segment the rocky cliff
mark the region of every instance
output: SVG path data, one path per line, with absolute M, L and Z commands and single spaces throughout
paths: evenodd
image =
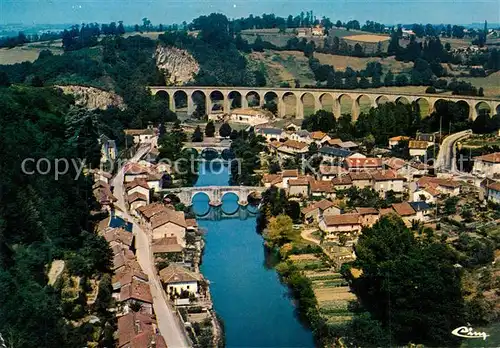
M 68 86 L 55 86 L 60 89 L 66 94 L 70 94 L 74 95 L 75 99 L 76 105 L 83 106 L 89 109 L 102 109 L 104 110 L 111 106 L 115 106 L 122 110 L 126 109 L 126 106 L 121 96 L 114 93 L 109 92 L 92 87 L 87 87 L 70 85 Z
M 193 80 L 193 75 L 199 73 L 200 68 L 198 63 L 192 55 L 185 50 L 179 49 L 175 47 L 166 47 L 158 44 L 155 54 L 156 63 L 159 70 L 165 73 L 167 85 L 182 85 L 192 80 Z

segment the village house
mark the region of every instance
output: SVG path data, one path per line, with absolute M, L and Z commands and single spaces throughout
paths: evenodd
M 124 178 L 124 182 L 128 183 L 129 182 L 133 181 L 136 179 L 145 179 L 147 178 L 149 174 L 149 170 L 146 166 L 140 165 L 136 163 L 128 163 L 125 168 Z
M 411 205 L 407 202 L 403 202 L 401 203 L 396 203 L 392 204 L 392 209 L 397 213 L 395 214 L 399 215 L 407 227 L 409 227 L 412 225 L 412 221 L 416 221 L 417 219 L 417 215 L 415 211 Z
M 150 173 L 145 180 L 149 188 L 153 190 L 154 192 L 158 192 L 162 187 L 163 183 L 163 174 L 157 173 Z
M 434 132 L 436 133 L 417 133 L 416 136 L 416 141 L 422 141 L 427 142 L 427 147 L 431 146 L 437 143 L 439 143 L 439 132 Z
M 102 170 L 95 170 L 93 171 L 92 172 L 94 177 L 94 181 L 96 182 L 101 181 L 109 185 L 111 180 L 113 176 L 112 174 Z
M 426 221 L 431 213 L 431 209 L 429 205 L 424 201 L 417 201 L 413 202 L 409 202 L 410 205 L 416 213 L 416 215 L 415 220 L 423 222 Z
M 167 208 L 161 203 L 155 202 L 148 205 L 141 207 L 137 208 L 137 212 L 139 219 L 139 220 L 143 225 L 150 226 L 150 219 L 155 215 L 167 210 Z
M 133 138 L 134 144 L 142 143 L 151 141 L 155 135 L 155 131 L 153 127 L 149 125 L 147 129 L 125 129 L 124 132 L 126 136 L 132 136 Z
M 427 149 L 429 146 L 427 142 L 426 141 L 410 140 L 409 145 L 409 152 L 410 156 L 415 157 L 419 156 L 417 157 L 425 156 Z
M 264 124 L 268 122 L 270 117 L 266 112 L 260 109 L 252 108 L 239 108 L 231 111 L 230 120 L 237 123 L 242 123 L 247 124 L 253 126 L 261 124 Z
M 379 212 L 376 208 L 368 207 L 357 207 L 356 209 L 355 207 L 355 212 L 360 216 L 360 220 L 362 227 L 371 227 L 378 221 L 379 217 L 380 217 Z
M 282 179 L 283 181 L 281 174 L 264 174 L 261 180 L 261 181 L 264 186 L 264 187 L 268 188 L 272 186 L 276 186 L 280 187 L 282 183 Z
M 338 147 L 338 145 L 343 142 L 340 138 L 332 138 L 334 139 L 329 139 L 326 143 L 325 145 L 335 147 L 339 148 Z
M 114 162 L 118 156 L 118 152 L 115 140 L 112 140 L 105 135 L 101 135 L 98 140 L 98 141 L 101 146 L 101 163 L 112 162 Z
M 492 202 L 495 203 L 500 204 L 500 182 L 495 182 L 486 186 L 487 190 L 486 191 L 486 196 L 487 200 Z
M 178 244 L 177 237 L 165 237 L 163 238 L 153 240 L 152 247 L 152 252 L 154 256 L 162 257 L 164 256 L 170 259 L 173 254 L 179 255 L 179 259 L 182 258 L 182 253 L 184 249 L 182 245 Z M 170 258 L 168 255 L 166 254 L 170 254 Z
M 372 188 L 372 177 L 370 173 L 365 171 L 361 171 L 357 172 L 353 172 L 349 173 L 352 183 L 352 185 L 360 189 L 362 189 L 368 187 Z
M 400 142 L 409 141 L 410 139 L 410 137 L 406 136 L 397 136 L 389 138 L 388 147 L 391 149 L 397 146 Z
M 435 204 L 438 198 L 441 193 L 436 189 L 437 185 L 429 183 L 429 184 L 422 188 L 417 188 L 417 190 L 413 192 L 412 197 L 413 195 L 413 201 L 423 201 L 429 204 Z
M 324 146 L 319 149 L 319 154 L 326 160 L 337 161 L 341 161 L 353 154 L 351 151 L 333 147 L 329 146 Z
M 310 143 L 311 141 L 310 133 L 306 130 L 300 130 L 290 134 L 289 139 L 292 140 L 301 142 Z
M 119 292 L 122 287 L 128 284 L 130 284 L 134 281 L 148 283 L 148 277 L 142 270 L 136 259 L 128 261 L 124 266 L 114 272 L 112 279 L 112 287 L 114 292 L 118 291 Z
M 125 189 L 127 196 L 131 196 L 132 194 L 136 193 L 140 194 L 140 199 L 145 198 L 146 204 L 149 204 L 150 198 L 150 188 L 148 185 L 147 181 L 144 179 L 136 179 L 132 181 L 125 184 Z
M 141 313 L 130 312 L 119 317 L 117 323 L 117 335 L 118 337 L 117 348 L 167 348 L 166 342 L 162 335 L 160 335 L 156 321 L 152 315 Z
M 297 196 L 308 197 L 310 192 L 309 180 L 308 179 L 304 177 L 305 178 L 292 179 L 288 180 L 288 192 L 289 196 Z
M 345 150 L 354 151 L 358 149 L 359 147 L 359 145 L 358 144 L 351 141 L 345 141 L 347 142 L 342 142 L 337 145 L 340 149 L 341 148 Z
M 112 210 L 117 199 L 113 194 L 110 187 L 106 182 L 102 181 L 97 181 L 93 186 L 93 192 L 94 196 L 101 207 L 108 211 Z
M 301 128 L 300 124 L 297 124 L 293 122 L 287 122 L 284 126 L 283 128 L 288 131 L 291 131 L 296 132 L 300 130 L 301 130 Z M 298 120 L 299 122 L 301 121 L 299 120 Z
M 282 180 L 282 187 L 284 188 L 288 188 L 288 181 L 292 179 L 298 179 L 299 175 L 299 173 L 298 169 L 290 169 L 288 170 L 283 170 L 281 174 Z
M 382 169 L 383 165 L 382 160 L 381 158 L 356 158 L 350 157 L 345 160 L 345 165 L 348 171 L 354 171 L 373 170 Z
M 122 228 L 108 228 L 103 232 L 103 236 L 108 243 L 109 243 L 110 247 L 114 247 L 116 245 L 120 246 L 121 248 L 133 250 L 134 236 L 132 233 L 128 232 Z
M 184 212 L 167 209 L 155 215 L 151 219 L 151 225 L 152 241 L 166 237 L 176 237 L 179 244 L 185 247 L 185 235 L 187 227 Z
M 433 177 L 424 176 L 417 181 L 417 188 L 426 188 L 430 184 L 437 189 L 440 193 L 451 196 L 456 196 L 460 194 L 461 184 L 460 182 L 449 179 Z
M 312 223 L 318 223 L 323 215 L 337 215 L 341 214 L 341 209 L 329 200 L 324 199 L 314 203 L 305 208 L 301 211 L 304 217 L 305 222 L 309 224 Z
M 320 146 L 326 142 L 331 139 L 327 134 L 321 131 L 316 131 L 311 133 L 310 134 L 310 138 L 319 146 Z
M 315 180 L 311 180 L 310 183 L 310 189 L 312 197 L 335 197 L 335 194 L 331 181 Z
M 172 295 L 181 295 L 184 291 L 194 295 L 198 295 L 198 282 L 202 279 L 200 274 L 192 272 L 182 266 L 171 264 L 169 266 L 159 271 L 159 275 L 162 283 L 165 287 L 167 294 Z
M 142 306 L 140 312 L 149 314 L 153 314 L 153 301 L 152 296 L 150 291 L 150 287 L 148 283 L 134 279 L 132 279 L 131 283 L 123 285 L 120 290 L 119 297 L 118 301 L 121 303 L 123 310 L 125 314 L 130 312 L 132 303 L 139 304 Z
M 277 151 L 281 158 L 294 157 L 298 155 L 303 155 L 307 153 L 308 149 L 308 144 L 303 142 L 291 140 L 286 140 L 277 150 Z
M 373 189 L 377 192 L 383 197 L 386 197 L 387 192 L 392 191 L 396 194 L 402 194 L 405 189 L 404 184 L 406 180 L 405 178 L 398 175 L 393 171 L 389 170 L 379 170 L 371 172 L 373 183 Z
M 147 200 L 149 199 L 144 195 L 138 192 L 135 192 L 127 196 L 127 205 L 129 210 L 135 215 L 137 214 L 137 209 L 148 204 Z
M 116 244 L 112 247 L 111 248 L 113 253 L 112 270 L 116 272 L 118 270 L 123 267 L 129 262 L 135 259 L 135 256 L 133 252 L 130 248 L 125 248 L 118 244 Z
M 276 140 L 279 141 L 285 139 L 287 135 L 286 134 L 282 129 L 274 128 L 260 128 L 255 131 L 256 135 L 260 135 L 264 137 L 268 142 Z
M 474 163 L 472 173 L 479 175 L 483 175 L 486 177 L 494 177 L 495 174 L 500 174 L 500 151 L 495 153 L 487 154 L 482 156 L 474 157 Z
M 330 181 L 334 178 L 338 176 L 343 175 L 348 173 L 348 171 L 342 167 L 337 165 L 325 164 L 321 164 L 319 170 L 319 179 L 323 180 L 324 181 Z
M 324 32 L 324 28 L 322 26 L 318 25 L 312 28 L 312 36 L 319 36 L 321 37 L 325 36 Z
M 346 245 L 351 246 L 357 242 L 358 235 L 361 231 L 362 227 L 359 214 L 342 214 L 340 215 L 324 215 L 322 220 L 319 223 L 320 230 L 324 232 L 326 240 L 333 241 L 339 243 L 345 242 Z
M 353 186 L 352 181 L 349 175 L 341 175 L 331 180 L 334 190 L 345 190 L 350 188 Z

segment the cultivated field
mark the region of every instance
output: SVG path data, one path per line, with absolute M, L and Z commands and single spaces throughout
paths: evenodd
M 41 51 L 49 49 L 53 54 L 62 54 L 63 52 L 61 45 L 61 40 L 51 42 L 44 42 L 28 44 L 22 46 L 11 48 L 0 48 L 0 64 L 5 64 L 7 65 L 19 63 L 27 61 L 31 62 L 35 61 L 38 57 Z
M 459 80 L 463 80 L 469 82 L 473 85 L 478 88 L 483 87 L 485 96 L 490 97 L 500 97 L 500 72 L 496 72 L 486 77 L 470 77 L 458 78 Z
M 344 37 L 345 40 L 354 41 L 359 42 L 374 43 L 382 42 L 390 40 L 390 36 L 386 36 L 371 34 L 363 34 L 359 35 L 353 35 Z
M 335 70 L 339 70 L 344 71 L 348 66 L 355 70 L 364 70 L 369 62 L 378 62 L 382 65 L 385 72 L 390 70 L 394 73 L 399 73 L 411 70 L 413 63 L 406 63 L 398 61 L 393 57 L 383 58 L 376 57 L 364 58 L 328 54 L 320 53 L 315 53 L 314 56 L 319 59 L 320 63 L 323 64 L 334 65 Z

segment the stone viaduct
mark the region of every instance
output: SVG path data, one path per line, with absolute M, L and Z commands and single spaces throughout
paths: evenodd
M 204 187 L 187 187 L 168 189 L 162 189 L 161 192 L 166 195 L 173 194 L 177 196 L 184 205 L 188 206 L 192 205 L 193 197 L 199 193 L 203 193 L 207 195 L 209 199 L 209 204 L 213 206 L 218 206 L 222 204 L 223 197 L 227 194 L 233 193 L 237 196 L 239 205 L 244 206 L 248 203 L 247 199 L 250 194 L 254 193 L 258 193 L 260 194 L 266 190 L 266 187 L 233 186 L 206 186 Z
M 224 112 L 230 113 L 232 99 L 239 95 L 241 99 L 241 108 L 247 108 L 250 95 L 257 100 L 257 105 L 262 106 L 268 100 L 275 100 L 278 106 L 278 115 L 282 117 L 288 114 L 285 99 L 295 99 L 295 118 L 304 118 L 304 104 L 305 98 L 313 102 L 314 111 L 322 109 L 331 109 L 336 118 L 342 114 L 342 105 L 348 104 L 353 120 L 357 119 L 361 111 L 361 102 L 375 108 L 385 102 L 401 102 L 410 103 L 415 102 L 427 104 L 429 114 L 434 110 L 437 102 L 443 100 L 463 103 L 468 107 L 470 119 L 474 120 L 481 108 L 490 109 L 490 116 L 500 112 L 500 98 L 493 98 L 430 94 L 420 94 L 398 93 L 377 91 L 376 89 L 358 90 L 313 89 L 303 88 L 279 88 L 257 87 L 230 87 L 186 86 L 151 86 L 150 90 L 152 94 L 163 94 L 166 98 L 168 97 L 171 110 L 176 112 L 175 97 L 179 93 L 183 93 L 187 99 L 187 112 L 190 116 L 195 110 L 195 103 L 193 97 L 197 92 L 205 98 L 207 114 L 211 112 L 215 103 L 220 103 Z M 326 108 L 327 103 L 332 106 Z

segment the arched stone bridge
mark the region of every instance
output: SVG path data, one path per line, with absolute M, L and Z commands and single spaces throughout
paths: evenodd
M 161 192 L 166 195 L 173 194 L 177 196 L 184 205 L 188 206 L 192 205 L 193 197 L 199 193 L 203 193 L 208 196 L 210 205 L 217 206 L 221 204 L 224 196 L 231 193 L 235 194 L 238 198 L 238 203 L 241 205 L 246 205 L 248 196 L 253 193 L 257 193 L 260 194 L 267 189 L 264 187 L 236 186 L 208 186 L 204 187 L 187 187 L 167 189 L 162 189 Z
M 198 152 L 201 153 L 203 150 L 208 149 L 212 149 L 218 152 L 222 153 L 222 151 L 230 149 L 231 145 L 231 144 L 230 140 L 226 142 L 222 142 L 218 143 L 210 142 L 206 143 L 202 142 L 188 142 L 184 143 L 184 149 L 194 149 Z
M 324 105 L 329 98 L 333 105 L 332 110 L 336 118 L 342 114 L 341 100 L 348 99 L 352 102 L 350 110 L 353 120 L 357 119 L 360 113 L 360 103 L 362 99 L 373 107 L 377 107 L 384 102 L 390 102 L 405 101 L 409 103 L 414 102 L 427 102 L 429 114 L 435 109 L 436 102 L 443 100 L 463 103 L 468 107 L 470 119 L 475 120 L 481 107 L 489 108 L 491 114 L 500 113 L 500 98 L 494 98 L 432 94 L 413 94 L 382 92 L 375 89 L 359 90 L 312 89 L 302 88 L 277 88 L 255 87 L 218 87 L 184 86 L 153 86 L 149 88 L 152 94 L 164 93 L 168 96 L 171 110 L 175 112 L 175 101 L 174 96 L 179 93 L 184 93 L 187 97 L 187 112 L 190 116 L 195 110 L 195 104 L 193 98 L 194 93 L 200 93 L 205 96 L 207 114 L 212 111 L 213 105 L 212 98 L 222 101 L 223 112 L 229 113 L 231 109 L 231 100 L 238 94 L 241 98 L 241 107 L 248 108 L 248 96 L 253 95 L 258 101 L 258 105 L 263 106 L 268 97 L 277 100 L 279 117 L 287 115 L 285 100 L 286 96 L 294 96 L 296 101 L 295 112 L 296 118 L 304 118 L 304 98 L 309 95 L 314 101 L 314 111 L 325 109 Z

